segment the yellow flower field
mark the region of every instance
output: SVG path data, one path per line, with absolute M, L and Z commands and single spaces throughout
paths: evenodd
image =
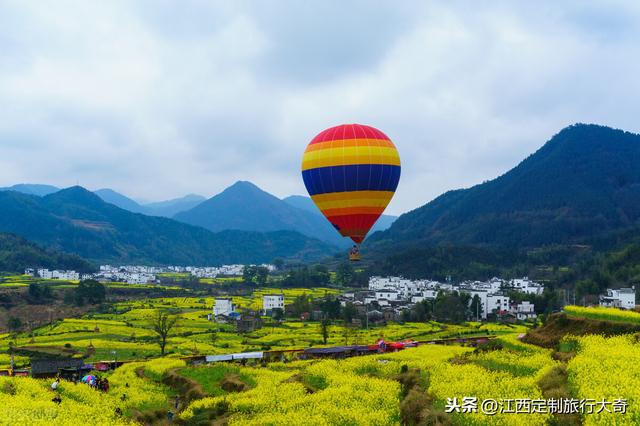
M 619 398 L 623 398 L 627 400 L 628 405 L 626 414 L 612 414 L 605 411 L 593 414 L 585 415 L 585 425 L 635 425 L 640 424 L 640 345 L 634 335 L 624 335 L 612 337 L 606 337 L 595 335 L 591 335 L 578 338 L 579 349 L 576 357 L 569 361 L 569 382 L 578 397 L 612 401 Z

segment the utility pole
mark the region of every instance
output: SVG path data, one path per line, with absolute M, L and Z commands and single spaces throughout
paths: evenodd
M 366 320 L 365 318 L 366 324 L 366 329 L 368 332 L 369 328 L 369 320 L 368 315 L 369 311 L 368 310 L 368 306 L 365 305 L 365 314 Z

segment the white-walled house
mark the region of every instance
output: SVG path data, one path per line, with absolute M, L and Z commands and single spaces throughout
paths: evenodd
M 284 299 L 284 294 L 272 294 L 270 295 L 263 295 L 263 313 L 266 315 L 270 315 L 274 309 L 281 309 L 284 311 L 285 306 Z
M 381 289 L 375 291 L 375 298 L 378 302 L 379 301 L 383 299 L 390 301 L 394 301 L 398 300 L 398 293 L 396 290 L 388 289 Z
M 411 296 L 410 301 L 412 303 L 418 303 L 427 300 L 435 299 L 437 296 L 437 291 L 435 290 L 423 290 L 423 291 L 416 293 Z
M 80 275 L 77 271 L 53 270 L 51 271 L 47 269 L 38 269 L 37 273 L 40 278 L 47 279 L 73 280 L 80 280 Z
M 215 303 L 213 308 L 213 312 L 214 318 L 221 315 L 228 316 L 235 311 L 235 304 L 233 304 L 232 299 L 228 298 L 216 298 Z
M 604 307 L 613 307 L 627 309 L 633 309 L 636 305 L 636 300 L 635 287 L 630 288 L 608 289 L 606 294 L 600 296 L 600 305 Z
M 493 294 L 487 295 L 487 299 L 486 310 L 487 314 L 496 312 L 497 313 L 505 312 L 509 311 L 509 304 L 510 300 L 508 296 L 499 293 L 497 294 Z
M 528 301 L 523 301 L 515 306 L 515 313 L 518 320 L 522 320 L 535 319 L 536 317 L 535 311 L 534 309 L 534 305 Z
M 527 277 L 519 279 L 513 279 L 509 281 L 508 286 L 513 288 L 513 289 L 524 293 L 531 294 L 541 295 L 543 293 L 544 287 L 542 284 L 534 282 Z

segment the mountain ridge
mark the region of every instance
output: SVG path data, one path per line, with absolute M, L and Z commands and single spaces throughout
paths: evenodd
M 49 248 L 77 254 L 92 261 L 133 262 L 138 263 L 212 265 L 224 263 L 260 263 L 270 261 L 277 257 L 304 259 L 316 259 L 334 251 L 334 247 L 291 231 L 267 233 L 232 231 L 215 233 L 166 218 L 149 216 L 130 212 L 108 203 L 95 194 L 79 186 L 75 186 L 41 197 L 10 191 L 0 192 L 0 231 L 14 233 Z
M 273 231 L 287 229 L 299 232 L 307 236 L 317 238 L 328 243 L 341 247 L 346 247 L 350 244 L 337 233 L 335 229 L 322 217 L 310 212 L 292 206 L 248 181 L 238 181 L 220 193 L 199 204 L 192 209 L 175 215 L 174 219 L 189 224 L 202 227 L 214 232 L 226 229 L 232 229 L 248 231 Z
M 470 188 L 448 191 L 426 204 L 400 216 L 389 229 L 373 236 L 370 241 L 371 246 L 404 245 L 418 242 L 433 245 L 493 245 L 532 246 L 557 243 L 578 243 L 598 232 L 608 232 L 638 224 L 640 215 L 640 170 L 636 165 L 640 160 L 640 135 L 594 124 L 576 124 L 561 130 L 539 149 L 503 175 Z

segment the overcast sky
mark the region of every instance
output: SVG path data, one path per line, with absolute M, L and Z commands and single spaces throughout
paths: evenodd
M 398 148 L 402 161 L 402 178 L 388 212 L 395 215 L 422 205 L 446 190 L 471 186 L 506 172 L 565 126 L 577 122 L 599 123 L 639 133 L 640 127 L 640 2 L 392 1 L 127 1 L 0 1 L 0 186 L 23 182 L 69 186 L 77 183 L 90 189 L 109 187 L 137 199 L 160 200 L 195 192 L 209 197 L 238 180 L 248 180 L 278 196 L 306 193 L 299 172 L 301 157 L 308 142 L 321 130 L 334 125 L 353 122 L 372 125 L 389 135 Z

